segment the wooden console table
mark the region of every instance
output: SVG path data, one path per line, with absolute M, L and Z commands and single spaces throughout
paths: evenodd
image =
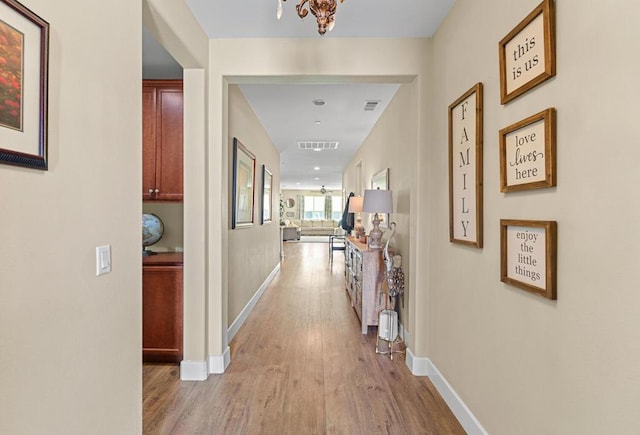
M 367 334 L 368 325 L 378 326 L 378 312 L 385 307 L 384 295 L 381 295 L 384 278 L 384 266 L 382 249 L 371 249 L 366 244 L 359 242 L 355 237 L 345 237 L 345 287 L 350 297 L 352 305 L 361 322 L 361 334 Z

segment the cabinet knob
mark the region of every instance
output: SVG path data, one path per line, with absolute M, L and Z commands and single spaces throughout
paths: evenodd
M 153 193 L 153 189 L 148 189 L 148 193 Z
M 159 189 L 157 187 L 154 191 L 155 193 L 159 193 Z

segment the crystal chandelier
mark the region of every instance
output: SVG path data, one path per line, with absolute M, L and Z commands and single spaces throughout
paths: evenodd
M 308 10 L 304 5 L 308 2 L 308 6 L 312 13 L 317 19 L 319 35 L 324 35 L 327 30 L 331 31 L 335 24 L 336 0 L 300 0 L 300 3 L 295 7 L 300 18 L 305 18 L 308 14 Z M 277 18 L 280 19 L 283 12 L 282 2 L 287 0 L 278 0 L 277 13 Z M 340 0 L 341 4 L 344 0 Z

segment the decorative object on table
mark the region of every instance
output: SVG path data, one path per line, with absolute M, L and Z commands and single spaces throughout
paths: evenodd
M 272 221 L 272 210 L 271 206 L 272 202 L 272 189 L 273 177 L 271 172 L 267 170 L 265 164 L 262 167 L 262 203 L 261 224 L 268 223 Z
M 385 276 L 388 288 L 386 308 L 380 311 L 378 323 L 378 332 L 376 342 L 376 354 L 387 354 L 393 360 L 393 353 L 404 353 L 404 349 L 396 349 L 395 346 L 401 343 L 398 333 L 398 322 L 397 303 L 399 298 L 404 302 L 404 274 L 401 268 L 401 256 L 397 255 L 391 255 L 389 251 L 389 244 L 395 233 L 397 223 L 393 222 L 389 224 L 392 231 L 385 245 L 383 252 L 383 258 L 385 266 Z M 380 350 L 380 340 L 387 341 L 387 351 Z
M 505 104 L 528 91 L 556 74 L 555 33 L 555 9 L 553 0 L 545 0 L 539 5 L 506 36 L 499 42 L 500 84 L 500 90 L 501 104 Z
M 2 64 L 0 72 L 0 163 L 44 170 L 48 169 L 47 151 L 48 135 L 48 75 L 49 23 L 15 0 L 1 0 L 0 5 L 0 57 Z
M 142 216 L 142 243 L 143 247 L 142 254 L 144 256 L 157 254 L 157 253 L 146 249 L 147 247 L 155 244 L 161 239 L 164 233 L 164 225 L 161 219 L 156 214 L 144 213 Z
M 371 180 L 371 189 L 388 190 L 390 189 L 389 182 L 389 167 L 379 172 L 374 175 Z M 385 228 L 388 226 L 389 218 L 388 214 L 382 214 L 379 216 L 380 222 L 380 227 Z
M 374 213 L 373 224 L 373 228 L 369 234 L 369 248 L 382 248 L 382 232 L 379 227 L 379 214 L 388 213 L 393 212 L 392 191 L 388 190 L 377 190 L 365 190 L 363 202 L 363 212 Z
M 501 219 L 500 224 L 501 258 L 501 281 L 552 300 L 557 299 L 556 283 L 557 279 L 557 221 L 521 220 L 515 220 Z
M 300 0 L 299 4 L 295 7 L 300 18 L 305 18 L 308 14 L 308 10 L 303 6 L 308 2 L 308 6 L 312 13 L 317 19 L 318 29 L 318 33 L 323 36 L 327 30 L 331 31 L 335 24 L 335 13 L 337 7 L 336 0 Z M 276 18 L 281 19 L 283 12 L 283 7 L 282 2 L 287 0 L 278 0 Z M 341 4 L 344 0 L 340 0 Z
M 449 106 L 449 224 L 450 242 L 469 245 L 480 248 L 483 244 L 483 83 L 477 83 Z
M 359 241 L 365 234 L 365 230 L 362 224 L 362 219 L 361 215 L 363 204 L 363 197 L 359 196 L 354 196 L 350 198 L 348 206 L 348 212 L 355 214 L 355 224 L 353 228 L 355 231 L 355 236 Z
M 499 133 L 500 145 L 500 192 L 506 192 L 551 187 L 556 186 L 556 113 L 555 108 L 549 108 L 503 129 Z
M 232 217 L 232 229 L 246 227 L 253 226 L 254 206 L 255 157 L 237 138 L 233 138 L 233 174 Z

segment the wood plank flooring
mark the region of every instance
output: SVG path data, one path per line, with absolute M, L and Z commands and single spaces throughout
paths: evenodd
M 370 327 L 367 335 L 361 335 L 359 322 L 344 289 L 343 252 L 334 251 L 334 265 L 329 264 L 327 243 L 286 243 L 282 268 L 231 343 L 231 364 L 224 374 L 211 376 L 204 382 L 180 382 L 178 365 L 145 365 L 143 371 L 143 423 L 146 434 L 465 434 L 463 430 L 427 377 L 414 377 L 405 365 L 403 356 L 396 354 L 393 360 L 375 353 L 376 327 Z

